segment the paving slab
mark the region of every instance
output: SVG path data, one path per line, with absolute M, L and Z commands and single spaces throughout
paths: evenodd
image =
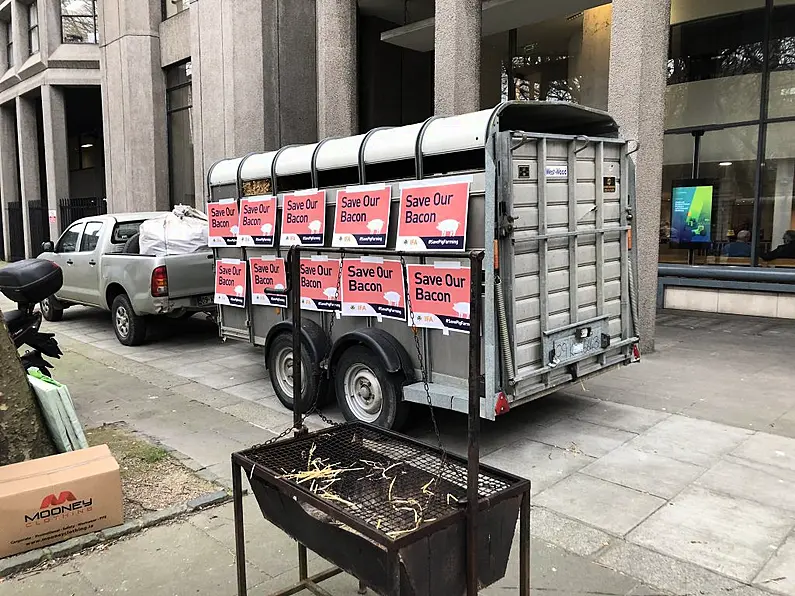
M 748 439 L 732 451 L 732 455 L 747 460 L 795 471 L 795 439 L 762 433 L 758 433 Z
M 206 385 L 215 389 L 223 389 L 234 386 L 265 378 L 267 373 L 266 368 L 262 365 L 249 365 L 235 370 L 225 369 L 215 370 L 211 369 L 209 373 L 193 378 L 197 382 Z
M 795 514 L 795 471 L 736 458 L 727 459 L 719 462 L 698 479 L 696 483 L 715 492 L 750 500 L 767 506 L 781 508 Z
M 668 458 L 661 455 L 637 450 L 625 444 L 584 468 L 582 473 L 667 499 L 672 498 L 688 485 L 705 472 L 705 468 Z
M 587 455 L 571 450 L 560 449 L 546 444 L 528 440 L 522 440 L 491 453 L 482 458 L 483 463 L 487 464 L 531 480 L 532 495 L 538 494 L 595 460 Z
M 600 425 L 637 433 L 642 433 L 663 420 L 669 417 L 669 413 L 605 401 L 600 401 L 589 408 L 576 414 L 577 419 Z
M 535 499 L 534 503 L 618 536 L 624 536 L 666 502 L 662 499 L 602 480 L 578 473 L 568 477 L 542 493 Z
M 707 466 L 715 462 L 724 454 L 737 447 L 740 443 L 751 435 L 752 431 L 727 426 L 709 421 L 693 419 L 677 415 L 673 415 L 654 426 L 630 442 L 629 446 L 638 450 L 662 455 L 680 461 L 702 466 Z
M 564 449 L 574 449 L 593 457 L 601 457 L 616 448 L 637 436 L 633 433 L 571 418 L 567 418 L 550 426 L 533 429 L 530 434 L 531 439 Z
M 790 595 L 795 595 L 795 535 L 791 534 L 786 541 L 777 552 L 765 566 L 753 582 L 771 589 Z
M 275 398 L 275 394 L 269 378 L 264 378 L 226 388 L 222 391 L 247 400 L 256 401 L 268 398 Z
M 231 594 L 235 588 L 234 557 L 230 549 L 193 525 L 186 523 L 178 523 L 149 529 L 100 552 L 79 555 L 72 560 L 72 564 L 91 585 L 101 588 L 103 594 L 167 594 L 177 596 L 200 594 Z M 268 577 L 256 568 L 249 566 L 248 581 L 251 586 L 262 582 Z
M 566 550 L 585 557 L 589 557 L 608 546 L 612 539 L 610 535 L 582 523 L 557 514 L 545 508 L 536 506 L 531 509 L 531 532 L 533 536 L 561 547 Z
M 783 541 L 795 524 L 795 517 L 781 510 L 764 506 L 754 502 L 719 494 L 700 487 L 691 487 L 682 492 L 674 501 L 662 508 L 628 536 L 628 541 L 651 548 L 661 553 L 690 562 L 742 581 L 751 581 L 760 570 L 770 555 Z
M 712 572 L 694 564 L 676 559 L 630 543 L 619 541 L 595 559 L 597 563 L 639 579 L 646 584 L 657 587 L 665 592 L 681 596 L 769 596 L 768 593 Z
M 278 434 L 283 430 L 292 426 L 293 420 L 292 413 L 286 410 L 282 412 L 278 412 L 269 407 L 250 401 L 246 401 L 239 403 L 221 408 L 220 411 L 231 415 L 246 421 L 260 428 L 274 430 Z
M 99 594 L 92 585 L 71 565 L 67 563 L 56 567 L 52 569 L 48 569 L 10 579 L 0 581 L 0 596 L 85 596 Z

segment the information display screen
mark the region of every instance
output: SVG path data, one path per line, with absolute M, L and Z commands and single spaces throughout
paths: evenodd
M 703 244 L 712 242 L 712 228 L 713 200 L 716 185 L 707 180 L 688 180 L 674 183 L 672 190 L 671 242 L 677 244 Z

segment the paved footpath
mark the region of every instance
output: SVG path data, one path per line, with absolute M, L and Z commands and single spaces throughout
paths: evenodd
M 795 594 L 795 378 L 791 363 L 795 354 L 795 323 L 666 313 L 660 316 L 658 351 L 638 364 L 517 409 L 494 423 L 484 423 L 482 446 L 485 461 L 533 480 L 532 545 L 532 581 L 534 594 L 665 594 L 750 595 Z M 77 308 L 68 310 L 63 322 L 52 325 L 67 354 L 57 366 L 56 377 L 68 383 L 85 426 L 121 421 L 192 458 L 202 470 L 229 479 L 229 454 L 270 437 L 290 425 L 290 416 L 273 397 L 259 350 L 243 344 L 220 343 L 212 326 L 198 320 L 163 325 L 147 347 L 126 348 L 117 344 L 105 314 Z M 235 594 L 234 547 L 231 504 L 129 537 L 100 551 L 78 555 L 52 568 L 0 583 L 0 596 L 81 594 Z M 250 594 L 265 595 L 295 579 L 295 544 L 260 517 L 253 497 L 246 497 L 246 512 Z M 459 453 L 465 448 L 465 418 L 451 413 L 438 413 L 444 444 Z M 486 592 L 501 595 L 517 586 L 516 560 L 511 560 L 507 577 Z M 345 575 L 324 584 L 334 594 L 355 594 L 355 582 Z M 422 438 L 432 438 L 426 413 L 420 411 L 409 433 Z M 325 563 L 315 557 L 309 567 L 320 570 Z

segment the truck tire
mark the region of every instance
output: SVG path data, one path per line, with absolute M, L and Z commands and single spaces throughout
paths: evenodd
M 57 322 L 62 320 L 64 309 L 61 307 L 59 302 L 52 296 L 50 296 L 41 301 L 39 305 L 43 317 L 46 321 L 53 322 Z
M 139 243 L 140 233 L 136 233 L 127 240 L 123 248 L 122 253 L 125 254 L 139 254 L 140 252 Z
M 277 397 L 284 407 L 292 411 L 294 407 L 293 392 L 292 369 L 293 352 L 292 345 L 292 335 L 288 333 L 280 333 L 271 342 L 266 357 L 270 380 Z M 308 409 L 317 394 L 318 385 L 322 381 L 316 373 L 317 366 L 313 361 L 306 346 L 302 341 L 301 358 L 302 413 Z
M 379 358 L 370 350 L 360 345 L 355 345 L 345 350 L 339 358 L 335 372 L 335 387 L 338 404 L 346 420 L 350 422 L 366 422 L 383 428 L 399 430 L 405 423 L 408 415 L 409 405 L 402 400 L 403 375 L 388 372 Z
M 134 312 L 127 294 L 120 294 L 114 298 L 111 308 L 111 313 L 114 330 L 118 340 L 122 344 L 128 346 L 134 346 L 139 345 L 145 340 L 146 334 L 146 322 L 145 318 L 137 315 Z

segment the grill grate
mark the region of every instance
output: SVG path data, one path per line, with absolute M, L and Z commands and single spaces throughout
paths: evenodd
M 457 511 L 466 500 L 466 466 L 448 457 L 437 486 L 436 480 L 444 457 L 436 450 L 373 427 L 354 425 L 339 426 L 292 440 L 254 447 L 239 454 L 254 464 L 257 472 L 264 477 L 281 478 L 315 494 L 392 538 L 408 533 L 418 528 L 421 522 L 428 523 Z M 479 497 L 491 497 L 513 485 L 513 480 L 482 469 L 479 476 Z

